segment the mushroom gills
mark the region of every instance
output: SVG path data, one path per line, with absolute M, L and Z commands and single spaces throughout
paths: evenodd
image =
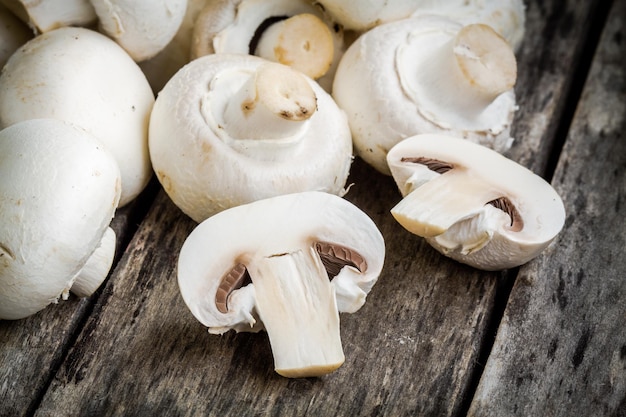
M 344 266 L 350 266 L 356 268 L 362 273 L 367 270 L 367 263 L 362 255 L 352 249 L 335 243 L 325 242 L 316 242 L 314 246 L 328 274 L 330 281 L 336 276 Z M 225 315 L 228 311 L 228 299 L 233 292 L 251 283 L 252 281 L 245 264 L 240 262 L 236 264 L 222 276 L 220 283 L 215 296 L 215 303 L 218 310 Z
M 249 43 L 249 55 L 256 55 L 256 51 L 260 40 L 264 33 L 268 28 L 274 24 L 289 18 L 289 16 L 285 15 L 279 16 L 271 16 L 265 19 L 257 28 L 254 34 Z

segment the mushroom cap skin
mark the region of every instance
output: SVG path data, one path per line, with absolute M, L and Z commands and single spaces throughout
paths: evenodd
M 391 147 L 404 138 L 423 133 L 445 133 L 466 138 L 502 152 L 509 148 L 512 142 L 510 128 L 517 105 L 513 88 L 517 74 L 515 58 L 509 44 L 486 25 L 462 25 L 447 18 L 433 15 L 405 19 L 377 26 L 362 35 L 348 48 L 339 65 L 334 80 L 332 94 L 339 107 L 346 112 L 350 125 L 356 154 L 383 174 L 390 175 L 385 156 Z M 481 90 L 476 82 L 482 78 L 482 86 L 499 79 L 498 88 L 505 86 L 504 91 L 494 93 Z M 466 68 L 471 68 L 474 74 L 467 74 Z
M 451 136 L 424 134 L 407 138 L 393 147 L 387 155 L 392 174 L 404 199 L 390 211 L 395 219 L 407 230 L 424 238 L 437 250 L 448 257 L 482 270 L 503 270 L 521 265 L 531 260 L 547 247 L 562 229 L 565 219 L 565 209 L 560 196 L 548 182 L 523 166 L 484 146 Z
M 83 130 L 57 119 L 31 119 L 10 126 L 0 131 L 0 232 L 0 319 L 21 319 L 36 313 L 62 297 L 67 297 L 67 293 L 84 266 L 98 249 L 104 236 L 110 233 L 109 225 L 118 205 L 120 193 L 120 173 L 114 158 L 100 142 Z M 101 282 L 109 271 L 102 271 Z
M 29 25 L 36 34 L 47 32 L 61 27 L 70 26 L 86 26 L 94 23 L 97 19 L 94 9 L 89 0 L 47 0 L 43 1 L 21 0 L 0 0 L 0 2 L 8 8 L 23 21 Z
M 330 60 L 326 65 L 327 70 L 319 76 L 306 72 L 310 76 L 315 78 L 326 91 L 330 91 L 335 71 L 345 49 L 343 28 L 330 20 L 321 7 L 308 0 L 215 0 L 207 3 L 205 7 L 199 14 L 194 27 L 191 54 L 192 59 L 209 54 L 218 53 L 232 53 L 258 55 L 257 46 L 262 39 L 264 31 L 273 26 L 270 22 L 278 24 L 285 19 L 303 14 L 315 16 L 326 26 L 327 30 L 313 34 L 307 34 L 304 30 L 300 33 L 292 33 L 291 37 L 302 37 L 308 45 L 328 36 L 331 37 L 332 48 Z M 277 58 L 276 62 L 292 65 L 287 59 L 281 59 Z
M 316 82 L 283 65 L 270 62 L 256 56 L 231 54 L 214 54 L 198 58 L 185 66 L 170 80 L 159 94 L 151 115 L 149 145 L 154 170 L 166 193 L 181 210 L 197 222 L 227 208 L 280 194 L 316 190 L 343 195 L 352 160 L 352 143 L 346 117 L 333 100 Z M 225 120 L 225 109 L 230 99 L 234 104 L 230 107 L 239 108 L 244 103 L 236 103 L 237 91 L 260 70 L 270 66 L 287 74 L 264 84 L 278 90 L 287 85 L 283 80 L 296 79 L 314 95 L 309 119 L 286 121 L 280 126 L 289 125 L 284 137 L 269 138 L 270 123 L 261 118 L 254 123 L 249 116 L 231 123 Z M 229 132 L 235 128 L 239 129 L 242 137 L 233 137 Z
M 427 14 L 445 16 L 465 25 L 475 23 L 482 23 L 490 25 L 510 43 L 514 50 L 518 49 L 523 39 L 525 27 L 525 8 L 523 0 L 428 0 L 369 0 L 365 1 L 341 0 L 317 0 L 332 18 L 347 29 L 359 32 L 364 32 L 379 25 L 411 17 Z
M 9 60 L 0 76 L 0 127 L 5 127 L 23 120 L 37 118 L 55 118 L 67 121 L 83 128 L 102 142 L 116 158 L 122 175 L 122 193 L 120 206 L 124 206 L 135 198 L 146 186 L 152 175 L 148 146 L 148 127 L 150 114 L 155 98 L 148 82 L 138 66 L 120 46 L 104 35 L 85 28 L 65 27 L 39 35 L 17 50 Z
M 136 62 L 144 61 L 154 56 L 166 47 L 176 34 L 183 20 L 187 6 L 187 0 L 91 0 L 99 21 L 99 30 L 109 36 L 125 49 Z
M 266 330 L 270 337 L 277 370 L 283 376 L 316 376 L 332 371 L 344 361 L 338 330 L 338 312 L 356 312 L 364 303 L 367 295 L 375 283 L 383 267 L 385 250 L 383 237 L 373 221 L 357 207 L 341 197 L 317 191 L 309 191 L 278 196 L 231 208 L 209 218 L 198 225 L 187 238 L 181 249 L 178 261 L 178 282 L 182 297 L 194 316 L 213 333 L 220 334 L 232 329 L 238 332 Z M 250 283 L 240 282 L 233 284 L 235 267 L 239 268 L 239 278 L 248 273 Z M 333 358 L 326 364 L 318 356 L 319 352 L 326 352 Z M 309 330 L 317 337 L 307 337 Z

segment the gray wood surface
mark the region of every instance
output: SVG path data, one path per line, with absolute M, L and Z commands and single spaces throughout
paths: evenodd
M 618 279 L 624 248 L 624 220 L 601 203 L 606 202 L 618 212 L 623 201 L 624 179 L 624 146 L 615 137 L 624 124 L 623 72 L 612 76 L 622 83 L 622 91 L 613 91 L 615 129 L 603 133 L 615 140 L 603 144 L 597 133 L 594 150 L 608 154 L 613 184 L 621 184 L 622 194 L 587 193 L 587 189 L 610 181 L 599 160 L 584 168 L 581 163 L 590 160 L 584 110 L 579 112 L 563 153 L 555 181 L 569 208 L 567 230 L 545 255 L 519 270 L 488 274 L 446 259 L 395 223 L 388 210 L 401 198 L 391 178 L 382 176 L 358 160 L 354 163 L 350 180 L 354 185 L 346 197 L 372 216 L 385 237 L 387 252 L 384 271 L 363 308 L 354 314 L 341 314 L 341 331 L 346 361 L 339 370 L 322 378 L 286 379 L 275 374 L 266 333 L 211 335 L 193 318 L 179 295 L 175 274 L 178 250 L 195 224 L 178 210 L 161 191 L 143 219 L 120 212 L 116 228 L 122 237 L 119 262 L 102 290 L 89 300 L 71 299 L 19 322 L 0 321 L 0 416 L 82 416 L 105 415 L 145 416 L 228 415 L 246 416 L 343 415 L 464 415 L 474 399 L 473 414 L 508 415 L 516 408 L 520 415 L 541 415 L 541 405 L 562 404 L 568 388 L 580 394 L 592 385 L 599 403 L 611 412 L 624 400 L 623 360 L 626 353 L 617 315 L 624 313 L 624 287 Z M 576 70 L 584 53 L 598 2 L 534 1 L 528 3 L 525 41 L 518 55 L 519 81 L 516 89 L 520 106 L 513 129 L 516 143 L 507 155 L 541 174 L 549 172 L 553 152 L 559 153 L 559 127 L 570 103 Z M 548 336 L 534 336 L 532 325 L 547 311 L 539 309 L 541 298 L 551 308 L 562 305 Z M 602 256 L 610 241 L 597 239 L 596 231 L 621 242 L 612 253 L 611 266 Z M 588 101 L 593 88 L 590 83 L 583 101 L 590 111 L 600 111 L 606 104 Z M 499 319 L 514 281 L 513 291 L 502 325 Z M 594 276 L 613 278 L 612 285 L 598 286 Z M 614 370 L 609 379 L 593 372 L 595 368 Z M 621 350 L 602 352 L 602 339 L 610 351 L 621 337 Z M 614 305 L 593 305 L 613 295 Z M 599 54 L 597 66 L 607 65 L 607 55 Z M 488 357 L 488 363 L 475 398 L 474 392 Z M 138 213 L 151 203 L 153 193 L 149 193 Z M 529 357 L 535 358 L 536 367 L 524 367 Z M 490 356 L 491 345 L 499 324 L 498 339 Z M 562 391 L 554 387 L 562 370 Z M 538 378 L 543 370 L 553 370 L 545 380 Z M 534 409 L 532 399 L 548 396 Z M 595 309 L 603 310 L 603 318 L 593 319 Z M 534 340 L 529 348 L 517 338 Z M 547 351 L 555 360 L 547 364 L 544 357 Z M 612 367 L 599 367 L 604 357 Z M 593 298 L 583 290 L 600 292 Z M 603 259 L 604 271 L 594 259 Z M 615 384 L 607 391 L 605 381 Z M 505 393 L 515 387 L 515 395 Z
M 534 415 L 571 416 L 626 415 L 626 135 L 626 43 L 624 29 L 626 21 L 626 3 L 622 1 L 614 4 L 569 134 L 555 173 L 554 185 L 563 197 L 568 214 L 565 228 L 554 245 L 537 260 L 521 268 L 471 409 L 470 416 Z

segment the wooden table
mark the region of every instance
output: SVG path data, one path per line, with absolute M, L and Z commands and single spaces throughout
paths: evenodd
M 550 181 L 563 198 L 568 213 L 564 230 L 542 255 L 518 269 L 487 273 L 450 261 L 398 225 L 388 211 L 401 198 L 391 178 L 380 175 L 357 159 L 350 178 L 354 185 L 346 197 L 372 216 L 386 239 L 387 255 L 382 275 L 360 312 L 341 315 L 341 332 L 347 362 L 337 371 L 321 378 L 287 379 L 275 374 L 266 333 L 211 335 L 192 317 L 179 294 L 175 273 L 178 250 L 196 224 L 180 212 L 154 182 L 134 204 L 119 211 L 113 223 L 118 233 L 118 258 L 106 284 L 90 299 L 71 298 L 22 321 L 0 321 L 0 415 L 5 416 L 305 416 L 460 416 L 626 416 L 626 135 L 626 1 L 581 1 L 531 0 L 527 6 L 526 38 L 518 54 L 519 80 L 516 88 L 520 107 L 514 125 L 515 144 L 507 155 Z

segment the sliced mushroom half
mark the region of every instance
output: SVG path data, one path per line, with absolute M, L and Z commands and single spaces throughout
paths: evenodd
M 385 251 L 383 238 L 373 221 L 357 207 L 340 197 L 327 193 L 311 191 L 274 197 L 225 210 L 199 224 L 187 238 L 181 250 L 178 262 L 178 282 L 182 296 L 193 315 L 213 333 L 220 334 L 232 329 L 238 331 L 256 331 L 264 329 L 268 332 L 277 373 L 288 377 L 319 376 L 333 371 L 343 363 L 344 358 L 339 329 L 339 312 L 355 312 L 361 307 L 382 269 Z
M 387 157 L 392 174 L 404 198 L 390 211 L 395 219 L 407 230 L 426 239 L 436 250 L 456 260 L 483 270 L 501 270 L 521 265 L 536 257 L 556 236 L 564 226 L 565 212 L 562 200 L 552 186 L 541 177 L 519 164 L 486 147 L 458 138 L 440 135 L 418 135 L 406 139 L 392 148 Z

